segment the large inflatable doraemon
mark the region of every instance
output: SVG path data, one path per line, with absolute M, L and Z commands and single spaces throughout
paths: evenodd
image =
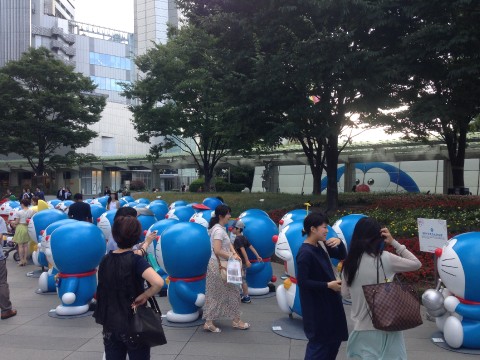
M 107 207 L 108 200 L 110 196 L 106 195 L 92 200 L 90 204 L 93 205 L 99 205 L 105 208 Z
M 49 209 L 37 213 L 33 215 L 31 219 L 29 220 L 27 225 L 28 233 L 31 239 L 36 242 L 38 242 L 41 240 L 39 238 L 41 230 L 46 230 L 47 226 L 57 221 L 69 218 L 68 217 L 67 214 L 59 210 L 53 209 Z
M 306 237 L 306 235 L 302 237 L 303 221 L 301 222 L 294 222 L 286 225 L 280 232 L 278 236 L 274 236 L 273 240 L 275 244 L 275 254 L 284 261 L 285 271 L 289 276 L 288 278 L 284 280 L 283 284 L 277 287 L 276 294 L 277 302 L 281 310 L 288 314 L 295 313 L 302 317 L 299 291 L 297 285 L 297 270 L 296 257 L 300 248 Z
M 182 222 L 189 222 L 190 218 L 195 214 L 195 209 L 194 211 L 193 207 L 187 206 L 174 206 L 176 207 L 170 209 L 168 213 L 166 214 L 165 218 L 170 219 L 174 219 L 178 220 Z
M 199 224 L 187 222 L 181 222 L 166 229 L 162 234 L 156 248 L 156 258 L 161 267 L 165 269 L 169 276 L 168 298 L 173 309 L 166 314 L 167 320 L 173 322 L 192 322 L 199 318 L 199 309 L 204 305 L 205 299 L 206 274 L 209 260 L 211 256 L 211 248 L 210 239 L 207 230 Z
M 68 214 L 69 207 L 75 202 L 71 200 L 65 200 L 60 202 L 54 207 L 54 208 L 63 212 L 67 214 Z
M 273 272 L 271 264 L 271 257 L 275 250 L 275 245 L 272 241 L 273 236 L 278 234 L 278 230 L 274 222 L 267 216 L 259 216 L 254 213 L 243 216 L 241 220 L 245 225 L 243 233 L 264 261 L 259 262 L 249 248 L 245 250 L 252 265 L 246 271 L 246 280 L 249 287 L 249 295 L 262 295 L 267 294 L 270 290 L 268 283 L 272 280 Z
M 55 310 L 57 315 L 78 315 L 87 312 L 89 308 L 89 303 L 92 299 L 95 293 L 97 284 L 96 269 L 105 253 L 106 249 L 106 242 L 102 232 L 99 228 L 92 224 L 87 222 L 80 221 L 78 222 L 64 225 L 58 228 L 51 234 L 50 241 L 53 262 L 59 272 L 57 275 L 57 291 L 62 304 L 57 306 Z
M 146 205 L 150 204 L 150 200 L 146 198 L 140 198 L 134 201 L 139 204 L 146 204 Z
M 462 347 L 476 349 L 480 349 L 480 275 L 478 258 L 480 258 L 480 232 L 472 232 L 458 235 L 449 240 L 443 248 L 436 250 L 438 272 L 447 291 L 442 294 L 445 298 L 443 302 L 446 313 L 436 319 L 437 326 L 443 331 L 445 340 L 448 345 L 454 348 Z
M 41 240 L 37 251 L 45 257 L 46 262 L 49 269 L 41 274 L 39 278 L 38 284 L 39 286 L 38 290 L 43 293 L 56 291 L 56 284 L 55 277 L 58 271 L 54 266 L 51 252 L 50 239 L 52 232 L 61 226 L 72 223 L 76 223 L 78 220 L 70 219 L 65 219 L 63 220 L 57 221 L 49 225 L 45 230 L 41 232 L 40 238 Z M 32 254 L 32 258 L 35 256 Z
M 12 210 L 20 208 L 20 203 L 17 201 L 6 201 L 6 202 L 0 205 L 0 215 L 7 223 L 9 214 Z
M 101 215 L 107 211 L 106 208 L 100 205 L 92 204 L 90 204 L 91 211 L 93 223 L 95 225 L 99 224 L 98 223 L 99 218 L 100 220 Z
M 54 209 L 56 205 L 57 206 L 60 202 L 62 202 L 61 200 L 57 199 L 52 199 L 47 202 L 49 209 Z
M 369 163 L 356 163 L 355 165 L 356 191 L 363 192 L 377 192 L 381 191 L 404 192 L 418 192 L 420 191 L 415 181 L 407 173 L 396 166 L 382 162 L 373 162 Z M 343 177 L 345 170 L 345 166 L 340 166 L 337 171 L 337 179 L 339 186 L 339 190 L 343 190 Z M 325 190 L 327 186 L 327 177 L 324 177 L 321 182 L 321 191 Z M 350 189 L 345 189 L 345 191 L 350 191 Z

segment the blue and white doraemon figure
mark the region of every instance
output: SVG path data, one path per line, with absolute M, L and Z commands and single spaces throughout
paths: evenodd
M 157 219 L 155 218 L 154 213 L 150 210 L 146 208 L 136 208 L 137 214 L 137 219 L 140 223 L 142 228 L 142 234 L 141 232 L 140 238 L 138 242 L 142 242 L 145 240 L 145 236 L 148 230 L 153 224 L 157 222 Z
M 106 195 L 92 200 L 90 204 L 91 205 L 99 205 L 105 208 L 106 208 L 108 201 L 108 200 L 110 196 Z
M 239 219 L 242 219 L 243 222 L 243 218 L 247 216 L 264 216 L 268 218 L 269 218 L 269 216 L 264 210 L 258 209 L 249 209 L 243 212 L 239 215 Z
M 379 192 L 383 191 L 400 192 L 420 192 L 418 186 L 412 177 L 398 167 L 388 163 L 380 162 L 373 162 L 369 163 L 356 163 L 355 165 L 356 191 L 363 192 Z M 350 189 L 343 189 L 343 178 L 345 171 L 345 166 L 340 166 L 337 171 L 337 177 L 338 187 L 340 191 L 350 191 Z M 324 177 L 321 182 L 321 192 L 327 189 L 327 177 Z
M 277 287 L 276 294 L 277 302 L 281 310 L 289 315 L 295 313 L 302 317 L 299 291 L 297 285 L 297 270 L 296 257 L 300 248 L 306 238 L 306 234 L 302 236 L 303 222 L 297 222 L 289 223 L 280 231 L 279 235 L 273 237 L 273 241 L 275 244 L 275 254 L 284 261 L 285 270 L 289 277 L 284 280 L 283 284 Z
M 40 237 L 39 252 L 44 255 L 48 266 L 48 271 L 43 272 L 40 276 L 38 283 L 39 287 L 37 292 L 39 291 L 43 293 L 52 292 L 56 292 L 56 282 L 55 277 L 58 271 L 54 266 L 53 259 L 51 252 L 50 239 L 52 232 L 61 226 L 72 223 L 76 223 L 78 220 L 70 219 L 63 219 L 55 222 L 49 225 L 42 233 Z
M 443 331 L 445 340 L 448 345 L 454 348 L 464 347 L 474 349 L 480 349 L 480 272 L 479 268 L 480 248 L 480 232 L 472 232 L 458 235 L 449 240 L 443 248 L 436 251 L 438 272 L 446 288 L 452 294 L 444 299 L 444 306 L 448 313 L 437 319 L 437 324 Z
M 176 206 L 173 208 L 171 208 L 164 218 L 169 219 L 174 219 L 178 220 L 182 222 L 189 222 L 191 217 L 195 214 L 195 209 L 194 211 L 193 207 L 187 206 Z
M 101 217 L 101 215 L 107 211 L 106 208 L 100 205 L 92 204 L 90 204 L 91 211 L 93 224 L 96 225 L 98 225 L 98 223 Z
M 54 265 L 58 270 L 57 279 L 57 291 L 62 304 L 56 307 L 55 311 L 57 315 L 78 315 L 87 312 L 89 308 L 89 303 L 92 299 L 95 293 L 97 284 L 96 269 L 105 253 L 106 249 L 106 242 L 102 232 L 99 228 L 90 223 L 80 221 L 75 223 L 65 225 L 58 228 L 51 234 L 50 241 L 52 254 L 52 258 Z
M 105 237 L 109 242 L 111 238 L 112 240 L 112 228 L 117 209 L 112 209 L 114 210 L 109 210 L 105 212 L 101 215 L 97 221 L 97 227 L 99 227 Z
M 274 222 L 267 216 L 260 216 L 252 214 L 246 215 L 241 219 L 245 226 L 243 234 L 253 246 L 264 261 L 259 262 L 250 249 L 246 249 L 247 255 L 252 265 L 246 271 L 246 280 L 249 287 L 249 295 L 266 295 L 270 290 L 268 283 L 273 280 L 273 271 L 271 263 L 271 257 L 274 253 L 275 249 L 275 245 L 272 241 L 273 236 L 278 235 L 278 229 Z
M 155 217 L 158 221 L 165 219 L 165 217 L 168 212 L 169 211 L 168 206 L 165 202 L 157 202 L 157 200 L 154 200 L 154 201 L 146 206 L 146 207 L 154 213 Z
M 360 214 L 351 214 L 343 217 L 336 221 L 332 227 L 334 231 L 342 241 L 348 251 L 349 247 L 353 234 L 356 225 L 361 218 L 367 217 L 366 215 Z M 328 239 L 328 234 L 327 237 Z
M 279 232 L 281 232 L 283 228 L 292 223 L 297 221 L 302 223 L 305 218 L 310 212 L 310 211 L 302 209 L 296 209 L 286 213 L 281 219 L 279 222 Z
M 169 205 L 169 210 L 170 210 L 176 207 L 183 206 L 187 206 L 188 204 L 188 202 L 183 200 L 178 200 L 174 202 Z
M 219 199 L 215 197 L 206 197 L 201 203 L 212 210 L 215 210 L 217 206 L 218 206 L 224 203 Z
M 163 288 L 167 288 L 168 286 L 167 282 L 165 281 L 168 275 L 164 269 L 159 265 L 155 255 L 157 246 L 158 246 L 158 242 L 164 231 L 173 225 L 179 223 L 179 221 L 174 219 L 164 219 L 159 221 L 158 221 L 151 226 L 146 233 L 146 238 L 151 232 L 156 231 L 157 233 L 157 237 L 149 246 L 146 251 L 147 253 L 147 261 L 158 274 L 163 278 L 165 282 Z
M 65 200 L 58 203 L 58 204 L 54 206 L 54 208 L 63 212 L 67 214 L 68 214 L 69 207 L 75 202 L 71 200 Z
M 55 222 L 60 220 L 67 219 L 68 215 L 60 210 L 52 209 L 42 211 L 38 212 L 32 216 L 28 223 L 27 227 L 30 238 L 36 242 L 39 242 L 40 240 L 39 236 L 41 231 L 46 229 L 49 225 Z
M 185 323 L 197 320 L 199 316 L 199 309 L 204 305 L 205 301 L 206 273 L 212 250 L 209 236 L 206 228 L 196 223 L 185 222 L 181 222 L 166 229 L 162 234 L 156 248 L 156 258 L 161 267 L 169 274 L 168 297 L 173 310 L 168 311 L 166 317 L 168 321 Z
M 195 214 L 191 217 L 189 221 L 192 222 L 199 224 L 203 226 L 207 229 L 208 229 L 210 220 L 214 215 L 214 210 L 211 210 L 210 208 L 203 204 L 196 204 L 192 206 L 195 210 Z

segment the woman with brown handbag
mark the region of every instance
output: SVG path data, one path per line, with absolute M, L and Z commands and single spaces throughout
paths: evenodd
M 402 331 L 382 331 L 374 328 L 369 313 L 362 286 L 377 283 L 377 265 L 380 261 L 383 268 L 380 272 L 381 276 L 385 273 L 385 279 L 381 278 L 379 282 L 385 282 L 392 279 L 394 275 L 398 273 L 418 270 L 421 266 L 421 262 L 408 250 L 394 239 L 387 228 L 382 228 L 375 219 L 366 217 L 359 220 L 355 227 L 352 237 L 348 254 L 343 265 L 342 296 L 351 298 L 352 303 L 351 310 L 351 317 L 354 322 L 354 328 L 349 337 L 347 348 L 347 355 L 349 359 L 355 359 L 402 360 L 407 359 L 406 350 Z M 383 250 L 385 244 L 393 246 L 397 255 Z M 395 304 L 392 304 L 392 311 L 395 311 Z

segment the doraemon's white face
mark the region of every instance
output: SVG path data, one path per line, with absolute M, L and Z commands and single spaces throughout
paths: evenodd
M 45 254 L 47 260 L 49 264 L 50 264 L 54 267 L 56 267 L 53 257 L 51 249 L 50 238 L 50 236 L 44 236 L 42 242 L 42 247 Z
M 355 169 L 355 184 L 358 186 L 357 191 L 364 192 L 380 192 L 397 191 L 401 192 L 406 191 L 401 185 L 391 182 L 390 176 L 383 168 L 376 167 L 364 172 L 359 169 Z M 344 175 L 342 175 L 338 181 L 339 191 L 350 191 L 350 189 L 343 189 L 344 179 Z
M 453 248 L 457 241 L 457 239 L 453 238 L 447 242 L 447 244 L 443 247 L 441 256 L 437 259 L 437 264 L 439 275 L 448 290 L 461 298 L 465 298 L 465 273 L 461 261 L 459 257 Z
M 168 213 L 167 213 L 165 217 L 166 219 L 179 220 L 178 216 L 175 213 L 175 208 L 171 208 L 173 209 L 170 209 Z
M 286 234 L 289 228 L 288 224 L 278 235 L 278 239 L 275 245 L 275 254 L 281 259 L 285 262 L 286 273 L 291 276 L 296 277 L 296 272 L 295 270 L 293 254 L 289 243 Z
M 64 202 L 61 202 L 55 206 L 55 209 L 59 210 L 67 214 L 68 214 L 69 206 L 66 206 Z
M 5 216 L 9 215 L 9 213 L 13 210 L 9 203 L 5 203 L 0 206 L 0 215 L 4 215 Z
M 282 218 L 279 223 L 279 232 L 280 232 L 287 226 L 291 223 L 293 222 L 292 217 L 293 215 L 290 213 L 286 213 Z
M 203 216 L 203 212 L 197 212 L 191 217 L 190 222 L 193 222 L 201 225 L 208 229 L 208 225 L 209 223 Z
M 112 233 L 111 230 L 111 226 L 110 222 L 106 216 L 105 212 L 104 214 L 101 215 L 97 224 L 98 228 L 101 230 L 107 240 L 108 239 L 110 238 Z

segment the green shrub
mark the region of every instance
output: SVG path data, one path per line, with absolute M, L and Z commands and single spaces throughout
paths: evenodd
M 143 181 L 139 180 L 132 180 L 130 183 L 130 190 L 133 191 L 142 191 L 146 189 L 146 185 Z
M 196 193 L 201 186 L 203 190 L 204 189 L 204 185 L 205 183 L 204 178 L 199 178 L 195 180 L 189 185 L 189 190 L 190 192 L 194 192 Z
M 216 192 L 239 192 L 247 186 L 244 184 L 237 184 L 229 183 L 222 179 L 217 178 L 216 180 L 211 182 L 212 186 L 214 184 Z M 189 187 L 189 192 L 197 192 L 200 187 L 205 191 L 205 183 L 204 178 L 199 178 L 191 183 Z

